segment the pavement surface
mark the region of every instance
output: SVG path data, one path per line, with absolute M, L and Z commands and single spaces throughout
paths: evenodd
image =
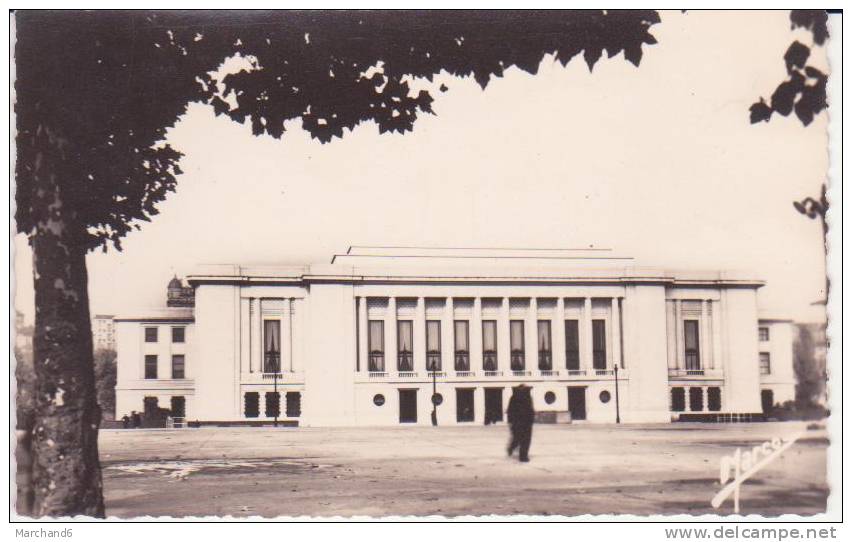
M 99 433 L 107 515 L 126 518 L 143 516 L 332 517 L 535 515 L 575 516 L 589 514 L 675 515 L 732 514 L 730 499 L 718 509 L 711 508 L 710 499 L 722 488 L 718 481 L 721 456 L 804 430 L 802 437 L 778 458 L 741 487 L 741 513 L 774 516 L 789 513 L 807 515 L 824 512 L 829 489 L 826 480 L 827 432 L 800 422 L 734 424 L 598 425 L 535 425 L 529 464 L 506 457 L 507 426 L 352 428 L 213 428 L 166 430 L 106 430 Z

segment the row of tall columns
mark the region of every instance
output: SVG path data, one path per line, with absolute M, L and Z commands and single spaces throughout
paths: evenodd
M 247 339 L 241 348 L 242 372 L 252 373 L 263 372 L 264 368 L 264 330 L 262 308 L 262 299 L 258 298 L 241 299 L 240 306 L 240 322 L 241 336 Z M 293 354 L 293 323 L 294 299 L 283 299 L 283 305 L 281 313 L 272 318 L 266 318 L 280 321 L 280 368 L 282 372 L 294 371 Z
M 552 369 L 564 370 L 566 366 L 566 341 L 565 330 L 566 310 L 564 298 L 559 297 L 551 319 L 551 341 Z M 510 299 L 505 297 L 501 299 L 497 317 L 497 370 L 506 374 L 511 371 L 510 340 Z M 482 297 L 474 299 L 468 326 L 469 334 L 468 338 L 470 370 L 481 371 L 483 366 Z M 529 307 L 524 316 L 525 370 L 538 370 L 538 320 L 547 318 L 539 318 L 537 298 L 531 298 Z M 620 298 L 612 298 L 607 330 L 607 367 L 611 368 L 616 362 L 623 368 L 621 311 Z M 426 372 L 426 316 L 425 298 L 417 297 L 413 322 L 413 367 L 415 372 Z M 454 371 L 455 354 L 454 327 L 454 306 L 452 298 L 448 298 L 441 312 L 441 335 L 442 371 Z M 397 371 L 397 315 L 396 298 L 390 297 L 383 316 L 384 326 L 385 371 Z M 592 299 L 587 297 L 584 301 L 579 320 L 580 369 L 591 371 L 593 367 L 592 320 Z M 366 297 L 359 297 L 357 301 L 358 331 L 358 371 L 367 371 L 369 366 L 368 329 L 369 314 Z

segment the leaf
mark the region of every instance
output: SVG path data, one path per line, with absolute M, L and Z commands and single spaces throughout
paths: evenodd
M 762 121 L 768 122 L 772 114 L 772 110 L 765 102 L 762 97 L 759 102 L 754 103 L 750 108 L 750 122 L 753 124 Z
M 794 41 L 790 46 L 784 56 L 784 58 L 788 73 L 792 73 L 797 68 L 799 69 L 804 67 L 810 54 L 810 49 L 806 46 L 798 41 Z

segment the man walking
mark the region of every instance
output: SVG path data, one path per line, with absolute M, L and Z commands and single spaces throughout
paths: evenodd
M 511 457 L 516 447 L 519 449 L 519 460 L 524 463 L 529 461 L 528 453 L 531 442 L 532 427 L 534 422 L 534 412 L 531 395 L 531 389 L 522 384 L 514 388 L 507 409 L 507 416 L 511 434 L 511 440 L 507 452 Z

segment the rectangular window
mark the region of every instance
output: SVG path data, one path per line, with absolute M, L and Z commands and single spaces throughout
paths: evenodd
M 599 370 L 606 370 L 606 341 L 605 320 L 601 319 L 596 319 L 592 321 L 592 329 L 593 335 L 592 339 L 593 353 L 593 368 Z
M 170 400 L 170 404 L 171 416 L 174 418 L 185 418 L 185 397 L 181 396 L 172 396 Z
M 184 355 L 172 355 L 172 379 L 185 379 L 185 359 Z
M 185 327 L 171 327 L 172 341 L 174 343 L 185 343 Z
M 156 343 L 158 340 L 158 327 L 146 327 L 144 332 L 145 336 L 145 343 Z
M 698 320 L 684 320 L 684 337 L 685 359 L 686 370 L 697 370 L 701 369 L 699 350 L 699 324 Z
M 769 341 L 769 328 L 767 327 L 759 327 L 759 340 L 762 341 Z
M 413 341 L 413 322 L 409 320 L 399 320 L 397 323 L 397 347 L 398 351 L 397 370 L 401 372 L 408 372 L 413 371 L 412 347 Z
M 441 371 L 441 322 L 438 320 L 427 320 L 426 325 L 426 349 L 427 347 L 426 357 L 427 369 L 431 371 Z
M 245 417 L 250 418 L 255 418 L 259 416 L 259 392 L 246 392 L 244 395 L 244 413 Z
M 264 320 L 264 364 L 263 373 L 276 373 L 280 372 L 280 351 L 281 345 L 280 324 L 280 320 Z
M 482 324 L 483 340 L 483 371 L 497 371 L 497 322 L 494 320 L 483 320 Z
M 274 418 L 280 416 L 280 392 L 265 392 L 265 416 Z
M 566 369 L 571 370 L 580 370 L 580 365 L 579 328 L 579 324 L 578 320 L 566 320 L 565 323 L 566 347 Z
M 465 320 L 458 320 L 454 322 L 454 337 L 455 371 L 470 371 L 469 352 L 469 322 Z
M 511 361 L 511 369 L 515 371 L 524 370 L 525 366 L 524 324 L 524 320 L 510 320 L 510 339 Z
M 145 373 L 145 379 L 157 379 L 157 364 L 158 362 L 157 355 L 145 355 L 145 365 L 144 369 Z
M 301 413 L 301 392 L 286 392 L 286 417 L 299 417 Z
M 552 370 L 552 354 L 551 331 L 551 322 L 548 320 L 540 320 L 537 322 L 538 332 L 538 356 L 539 370 Z
M 771 365 L 770 354 L 766 352 L 761 352 L 759 355 L 760 370 L 760 374 L 765 375 L 769 375 L 771 372 Z
M 372 372 L 384 372 L 385 368 L 384 359 L 384 321 L 380 320 L 369 320 L 368 325 L 369 330 L 368 337 L 369 359 L 368 371 Z

